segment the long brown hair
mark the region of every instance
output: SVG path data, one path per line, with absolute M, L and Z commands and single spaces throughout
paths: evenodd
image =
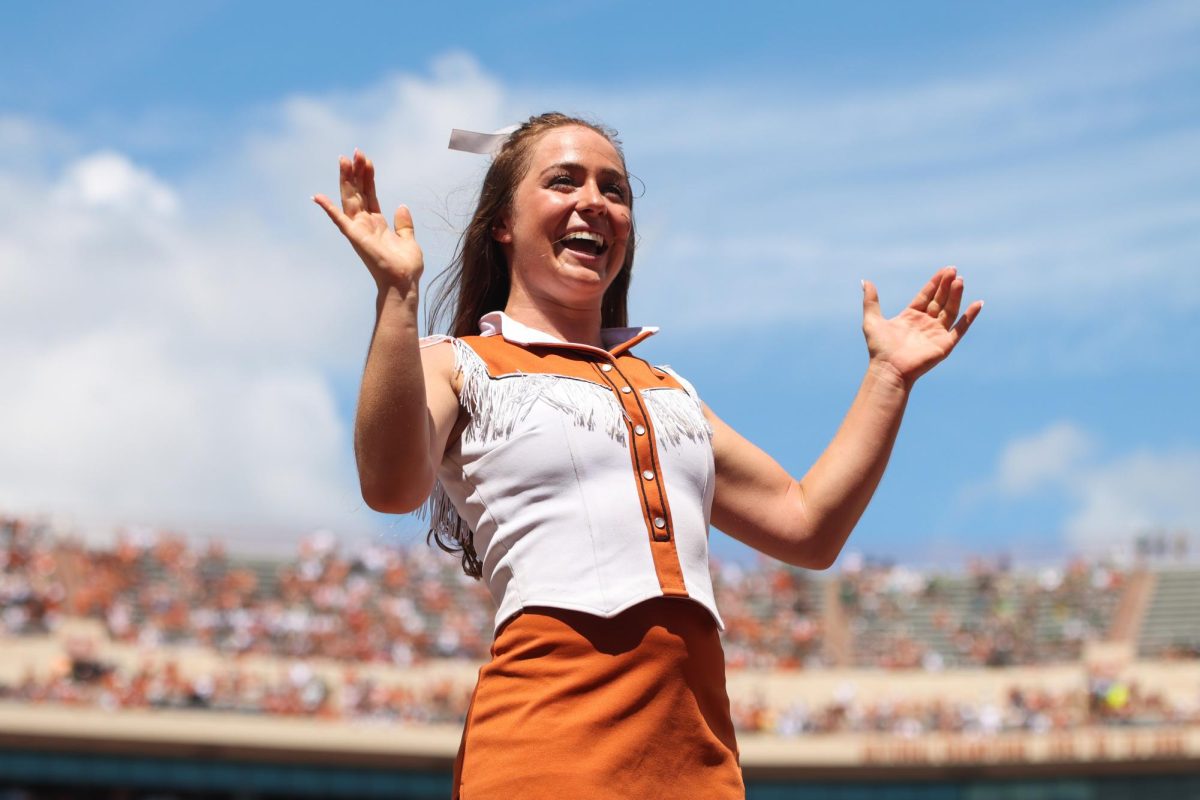
M 471 221 L 463 233 L 451 263 L 433 279 L 434 291 L 427 315 L 429 333 L 445 332 L 456 337 L 478 334 L 478 320 L 488 312 L 502 309 L 506 306 L 511 285 L 509 269 L 502 247 L 492 234 L 494 224 L 501 215 L 510 212 L 516 188 L 528 170 L 534 146 L 543 135 L 556 128 L 567 126 L 585 127 L 605 137 L 615 148 L 624 168 L 624 153 L 616 131 L 601 124 L 554 112 L 530 117 L 514 131 L 495 155 L 483 181 Z M 627 299 L 634 259 L 636 239 L 632 225 L 632 195 L 629 196 L 631 227 L 623 265 L 602 299 L 601 327 L 623 327 L 627 325 Z M 432 527 L 427 537 L 448 553 L 462 553 L 463 572 L 479 579 L 482 574 L 481 564 L 473 546 L 473 532 L 458 518 L 455 531 L 445 531 Z

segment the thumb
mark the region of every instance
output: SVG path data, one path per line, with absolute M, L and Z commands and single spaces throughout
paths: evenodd
M 396 234 L 401 238 L 411 240 L 415 238 L 414 226 L 411 213 L 407 206 L 403 204 L 397 207 L 394 216 L 394 226 Z
M 874 284 L 870 281 L 864 279 L 861 281 L 863 290 L 863 309 L 864 321 L 867 317 L 874 316 L 882 316 L 877 290 Z

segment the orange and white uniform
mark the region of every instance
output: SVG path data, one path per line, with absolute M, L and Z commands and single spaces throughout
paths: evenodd
M 469 419 L 461 436 L 447 447 L 431 502 L 432 524 L 451 532 L 460 521 L 470 528 L 485 582 L 497 604 L 492 659 L 480 672 L 455 769 L 455 798 L 744 798 L 725 683 L 720 619 L 708 569 L 708 528 L 715 481 L 711 433 L 693 387 L 667 367 L 654 367 L 630 351 L 656 328 L 605 329 L 602 348 L 567 343 L 494 311 L 480 319 L 480 336 L 425 338 L 423 347 L 450 341 L 463 379 L 459 400 Z

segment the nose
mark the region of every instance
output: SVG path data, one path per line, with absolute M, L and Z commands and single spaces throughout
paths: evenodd
M 581 186 L 578 198 L 577 206 L 580 211 L 588 211 L 594 213 L 599 213 L 603 211 L 605 207 L 605 199 L 596 182 L 589 180 Z

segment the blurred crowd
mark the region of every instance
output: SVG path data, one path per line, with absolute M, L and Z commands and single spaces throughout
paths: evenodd
M 219 542 L 194 550 L 184 537 L 166 532 L 139 530 L 121 532 L 111 548 L 85 548 L 80 542 L 52 537 L 44 527 L 18 518 L 0 518 L 0 599 L 5 631 L 14 634 L 44 632 L 63 614 L 100 620 L 113 640 L 151 648 L 162 644 L 201 646 L 232 654 L 257 654 L 407 665 L 431 658 L 482 659 L 489 651 L 494 606 L 485 586 L 463 574 L 454 560 L 431 548 L 372 545 L 343 556 L 333 535 L 319 532 L 302 540 L 296 558 L 281 562 L 232 561 Z
M 11 686 L 0 682 L 0 699 L 32 704 L 50 703 L 107 709 L 191 709 L 325 719 L 420 724 L 463 724 L 470 701 L 470 686 L 445 678 L 414 687 L 372 677 L 348 664 L 336 678 L 323 677 L 298 659 L 271 676 L 243 669 L 235 661 L 214 671 L 192 668 L 184 671 L 176 661 L 146 661 L 135 669 L 120 669 L 78 649 L 37 674 L 29 672 Z M 1085 685 L 1063 691 L 1013 686 L 1001 702 L 964 702 L 935 697 L 867 701 L 859 697 L 852 683 L 843 684 L 824 705 L 778 705 L 732 698 L 731 712 L 737 731 L 789 736 L 841 733 L 882 733 L 910 737 L 931 733 L 986 735 L 1020 731 L 1038 733 L 1069 731 L 1092 726 L 1151 726 L 1200 724 L 1200 695 L 1191 703 L 1172 702 L 1162 694 L 1116 675 L 1092 672 Z
M 813 668 L 826 665 L 823 649 L 823 618 L 819 585 L 802 570 L 766 559 L 753 567 L 712 559 L 712 576 L 719 609 L 726 627 L 723 642 L 727 665 L 732 669 L 755 668 L 782 669 Z
M 333 535 L 319 532 L 304 539 L 291 559 L 256 561 L 231 557 L 219 542 L 196 548 L 183 536 L 156 530 L 124 530 L 109 547 L 93 547 L 60 535 L 38 520 L 0 515 L 0 637 L 51 633 L 68 617 L 100 622 L 111 640 L 136 646 L 148 656 L 136 670 L 106 663 L 83 646 L 73 646 L 55 664 L 0 686 L 0 699 L 123 708 L 194 708 L 349 719 L 369 718 L 421 722 L 459 722 L 470 700 L 467 692 L 447 680 L 419 690 L 384 684 L 366 675 L 365 664 L 409 666 L 433 659 L 485 660 L 490 647 L 494 605 L 483 584 L 464 575 L 457 560 L 431 547 L 370 544 L 345 553 Z M 940 669 L 953 666 L 997 666 L 1079 660 L 1084 642 L 1103 637 L 1128 576 L 1111 565 L 1078 561 L 1032 573 L 1017 572 L 1004 563 L 974 561 L 965 574 L 945 576 L 851 558 L 829 584 L 804 571 L 764 559 L 757 566 L 712 560 L 714 586 L 725 623 L 724 646 L 730 669 L 794 670 L 851 663 L 867 667 Z M 863 703 L 849 691 L 822 707 L 770 707 L 762 703 L 736 702 L 733 711 L 739 729 L 784 734 L 845 731 L 980 731 L 1061 729 L 1096 723 L 1129 724 L 1195 720 L 1195 709 L 1175 707 L 1144 688 L 1095 674 L 1091 686 L 1063 695 L 1013 688 L 1004 704 L 965 705 L 941 701 Z M 195 646 L 228 657 L 219 671 L 199 674 L 152 655 L 160 645 Z M 238 656 L 270 656 L 287 665 L 270 678 L 241 668 Z M 307 666 L 314 660 L 343 664 L 336 680 Z M 826 626 L 832 618 L 843 628 L 841 662 Z
M 0 699 L 33 704 L 50 703 L 107 709 L 190 709 L 330 719 L 369 719 L 417 724 L 462 722 L 471 694 L 461 683 L 443 679 L 416 687 L 380 681 L 349 665 L 335 678 L 323 677 L 302 660 L 293 661 L 273 675 L 242 668 L 235 660 L 212 672 L 192 667 L 184 671 L 176 660 L 146 660 L 135 669 L 122 669 L 93 656 L 83 648 L 69 646 L 65 654 L 44 670 L 28 671 L 10 686 L 0 682 Z
M 973 559 L 964 576 L 923 574 L 902 565 L 850 562 L 838 577 L 839 599 L 851 626 L 856 644 L 855 663 L 859 666 L 938 669 L 951 666 L 1005 666 L 1078 661 L 1086 642 L 1105 638 L 1128 574 L 1110 564 L 1073 560 L 1064 567 L 1051 567 L 1030 573 L 1014 571 L 1008 563 Z
M 4 615 L 4 631 L 14 634 L 47 632 L 61 614 L 100 620 L 113 640 L 152 648 L 162 644 L 204 646 L 226 653 L 389 663 L 404 666 L 436 658 L 486 659 L 489 653 L 495 605 L 483 584 L 463 574 L 456 560 L 431 547 L 368 545 L 344 554 L 332 534 L 316 533 L 302 540 L 295 558 L 280 562 L 232 560 L 219 542 L 192 549 L 184 537 L 161 531 L 135 530 L 120 532 L 110 548 L 87 548 L 78 542 L 51 536 L 46 527 L 20 518 L 0 518 L 0 607 Z M 754 568 L 713 562 L 714 584 L 728 629 L 725 645 L 731 667 L 795 668 L 820 664 L 821 618 L 812 580 L 801 571 L 775 562 Z
M 45 524 L 19 518 L 0 515 L 0 633 L 14 635 L 46 633 L 54 629 L 62 614 L 67 592 L 62 579 L 57 542 L 49 533 Z
M 147 530 L 122 531 L 110 548 L 89 548 L 74 540 L 52 536 L 43 524 L 17 517 L 0 517 L 0 631 L 15 635 L 47 632 L 62 615 L 99 619 L 113 640 L 150 647 L 162 644 L 204 646 L 226 653 L 389 663 L 404 666 L 436 658 L 486 659 L 490 644 L 495 605 L 483 584 L 464 575 L 456 560 L 431 547 L 372 544 L 344 553 L 333 535 L 319 532 L 302 540 L 293 559 L 256 562 L 231 558 L 218 541 L 197 549 L 177 534 Z M 886 668 L 999 666 L 1078 661 L 1085 642 L 1105 637 L 1128 574 L 1109 564 L 1076 561 L 1034 572 L 1017 572 L 1002 562 L 973 561 L 964 575 L 923 574 L 905 566 L 848 558 L 832 586 L 849 653 L 839 662 L 832 657 L 826 632 L 828 591 L 812 574 L 765 558 L 753 566 L 712 560 L 714 587 L 725 623 L 724 646 L 730 668 L 795 669 L 847 664 Z M 1178 647 L 1180 655 L 1195 654 L 1195 642 Z
M 1200 696 L 1188 703 L 1171 703 L 1166 697 L 1133 681 L 1099 671 L 1089 674 L 1086 685 L 1066 691 L 1051 691 L 1043 688 L 1011 687 L 1001 702 L 958 702 L 937 698 L 866 701 L 858 697 L 851 683 L 840 687 L 829 702 L 815 707 L 799 703 L 777 708 L 762 702 L 732 702 L 731 709 L 737 730 L 788 736 L 836 733 L 882 733 L 910 737 L 931 733 L 990 735 L 1005 732 L 1034 732 L 1068 731 L 1090 726 L 1156 726 L 1200 723 Z

